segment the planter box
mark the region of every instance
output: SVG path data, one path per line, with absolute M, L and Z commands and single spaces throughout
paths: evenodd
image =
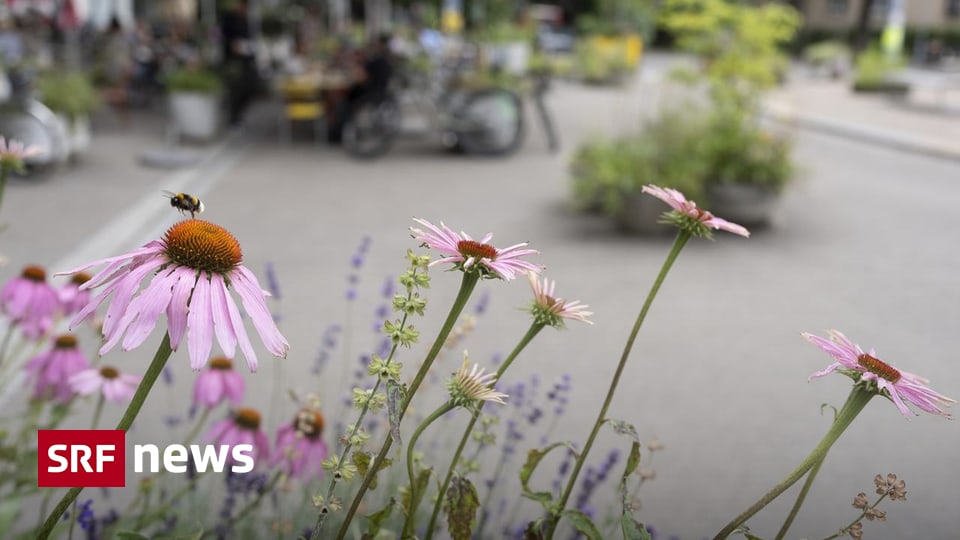
M 57 116 L 61 123 L 66 134 L 67 142 L 67 151 L 70 158 L 75 158 L 87 152 L 91 144 L 92 136 L 92 132 L 89 117 L 85 115 L 72 118 L 58 113 Z
M 676 227 L 669 224 L 660 223 L 661 217 L 665 212 L 671 209 L 661 201 L 649 195 L 637 191 L 632 193 L 624 194 L 622 204 L 614 219 L 618 229 L 627 234 L 648 235 L 646 236 L 670 234 L 676 232 Z
M 745 226 L 761 226 L 769 224 L 780 199 L 780 194 L 771 189 L 752 185 L 726 184 L 708 185 L 706 191 L 709 204 L 706 208 L 712 213 L 720 217 Z
M 484 53 L 487 60 L 490 65 L 498 65 L 506 72 L 511 74 L 520 75 L 525 74 L 529 66 L 529 63 L 532 52 L 530 44 L 524 41 L 518 41 L 505 43 L 490 44 L 484 45 Z
M 220 102 L 219 95 L 197 92 L 174 91 L 170 93 L 169 100 L 170 112 L 176 132 L 183 137 L 198 140 L 209 140 L 216 136 L 219 129 L 220 119 Z

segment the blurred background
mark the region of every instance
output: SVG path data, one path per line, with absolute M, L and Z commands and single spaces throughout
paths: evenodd
M 850 386 L 843 376 L 807 383 L 807 377 L 832 361 L 798 335 L 836 328 L 899 368 L 926 376 L 944 395 L 960 396 L 956 330 L 960 321 L 956 219 L 960 212 L 960 0 L 562 0 L 557 2 L 348 0 L 6 0 L 0 8 L 0 135 L 42 148 L 8 184 L 3 198 L 0 277 L 5 281 L 33 263 L 57 272 L 141 246 L 181 218 L 163 194 L 186 192 L 204 201 L 203 216 L 231 230 L 244 248 L 244 263 L 275 290 L 271 308 L 292 348 L 286 361 L 263 357 L 257 374 L 245 373 L 248 405 L 261 409 L 268 434 L 291 419 L 299 406 L 288 395 L 318 395 L 327 418 L 326 439 L 331 447 L 354 413 L 343 403 L 350 385 L 369 383 L 361 369 L 380 348 L 392 287 L 404 264 L 412 216 L 425 218 L 477 236 L 493 231 L 496 246 L 529 241 L 563 297 L 583 300 L 595 311 L 594 326 L 571 324 L 562 332 L 545 331 L 526 351 L 500 389 L 518 397 L 499 411 L 498 446 L 486 450 L 481 478 L 490 481 L 498 462 L 515 472 L 527 450 L 562 438 L 583 444 L 636 313 L 670 245 L 670 230 L 656 222 L 665 205 L 638 192 L 650 183 L 679 189 L 718 215 L 749 227 L 754 235 L 692 242 L 675 265 L 639 338 L 611 415 L 635 424 L 643 442 L 662 441 L 639 496 L 637 517 L 667 538 L 708 538 L 795 467 L 828 429 L 820 404 L 842 405 Z M 875 474 L 894 472 L 907 481 L 909 499 L 889 505 L 887 522 L 865 524 L 868 539 L 956 539 L 960 524 L 951 488 L 960 482 L 956 424 L 928 416 L 906 419 L 890 404 L 876 399 L 833 448 L 793 529 L 798 539 L 827 537 L 857 515 L 851 504 L 858 491 L 871 493 Z M 439 381 L 457 368 L 463 351 L 492 368 L 525 330 L 529 288 L 519 282 L 483 282 L 436 372 L 424 402 L 443 398 Z M 169 384 L 156 388 L 127 442 L 174 443 L 190 429 L 191 373 L 182 350 L 170 360 Z M 616 485 L 628 442 L 604 432 L 574 502 L 609 530 L 620 505 Z M 495 478 L 485 537 L 501 539 L 538 516 L 537 503 L 517 499 L 516 474 Z M 435 270 L 420 345 L 399 359 L 414 367 L 422 356 L 456 292 L 457 276 Z M 760 536 L 771 536 L 788 511 L 793 491 L 749 523 Z M 104 361 L 142 372 L 160 335 L 134 352 L 111 351 Z M 5 374 L 3 405 L 17 412 L 26 401 L 16 370 Z M 136 487 L 96 496 L 99 510 L 132 498 Z M 439 435 L 426 451 L 445 464 L 453 443 Z M 563 466 L 559 454 L 538 482 L 547 490 Z M 81 407 L 62 427 L 86 428 L 91 413 Z M 83 329 L 84 348 L 96 352 L 99 336 Z M 104 410 L 104 424 L 120 418 L 117 407 Z M 308 523 L 288 523 L 291 539 Z M 416 417 L 432 408 L 414 403 Z M 372 438 L 384 437 L 381 418 Z

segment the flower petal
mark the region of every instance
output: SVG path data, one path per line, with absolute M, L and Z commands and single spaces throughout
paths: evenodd
M 213 323 L 210 308 L 210 282 L 208 278 L 201 274 L 194 289 L 189 308 L 188 319 L 188 331 L 187 340 L 191 369 L 196 371 L 202 369 L 209 359 L 213 338 Z

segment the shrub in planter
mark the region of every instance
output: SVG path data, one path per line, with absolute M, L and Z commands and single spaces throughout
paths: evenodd
M 57 114 L 63 124 L 68 137 L 69 154 L 74 156 L 85 151 L 90 146 L 91 136 L 89 117 L 101 103 L 89 77 L 80 72 L 48 72 L 40 76 L 36 82 L 40 101 Z
M 808 45 L 803 51 L 802 56 L 805 62 L 815 69 L 822 72 L 825 71 L 832 77 L 836 78 L 841 76 L 848 70 L 850 61 L 851 53 L 850 48 L 844 42 L 835 40 L 829 40 Z
M 165 82 L 170 94 L 170 110 L 173 121 L 180 135 L 190 138 L 204 140 L 212 138 L 219 128 L 220 112 L 220 94 L 222 90 L 222 82 L 215 72 L 201 69 L 179 69 L 167 74 Z
M 856 67 L 853 88 L 854 92 L 877 92 L 899 94 L 904 94 L 909 91 L 909 84 L 891 79 L 894 74 L 906 64 L 902 58 L 892 58 L 879 49 L 870 49 L 860 54 L 856 60 Z

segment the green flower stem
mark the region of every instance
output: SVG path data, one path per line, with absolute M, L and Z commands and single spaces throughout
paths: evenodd
M 183 446 L 188 447 L 194 441 L 205 424 L 211 412 L 211 408 L 205 407 L 193 428 L 191 430 L 184 439 Z
M 431 424 L 445 414 L 456 407 L 451 401 L 447 401 L 427 417 L 416 429 L 407 443 L 406 464 L 409 481 L 410 499 L 410 508 L 408 508 L 403 528 L 403 538 L 411 537 L 414 533 L 416 507 L 419 500 L 419 494 L 415 493 L 416 487 L 416 477 L 414 469 L 414 452 L 417 441 L 425 429 Z
M 412 399 L 434 361 L 439 354 L 480 278 L 478 271 L 472 271 L 463 273 L 463 278 L 457 296 L 439 333 L 414 379 L 407 389 L 398 412 L 398 422 L 401 421 Z M 378 454 L 370 466 L 354 498 L 337 535 L 337 540 L 343 540 L 366 492 L 369 488 L 372 481 L 392 446 L 392 437 L 387 436 Z M 311 540 L 318 540 L 320 532 L 319 528 L 315 528 Z
M 799 494 L 790 512 L 776 536 L 774 540 L 783 540 L 793 522 L 798 514 L 813 483 L 826 457 L 825 453 L 813 466 L 808 474 Z
M 169 335 L 165 334 L 163 340 L 156 351 L 155 355 L 124 414 L 118 424 L 116 430 L 127 431 L 137 417 L 153 386 L 172 352 L 170 344 Z M 63 497 L 54 509 L 48 516 L 37 535 L 37 540 L 47 540 L 58 522 L 61 516 L 82 491 L 83 487 L 76 487 L 70 489 Z
M 556 511 L 549 519 L 545 540 L 552 540 L 561 516 L 581 470 L 601 428 L 605 421 L 607 412 L 611 404 L 631 351 L 636 338 L 654 299 L 674 262 L 692 234 L 686 229 L 681 229 L 678 234 L 662 266 L 660 271 L 649 292 L 630 333 L 601 409 L 582 451 L 575 461 L 573 470 L 567 482 L 564 490 L 556 507 Z
M 370 404 L 383 382 L 383 377 L 378 377 L 371 391 L 368 399 L 364 402 L 350 435 L 346 438 L 346 442 L 337 462 L 335 472 L 339 472 L 342 468 L 353 446 L 352 441 L 359 431 L 365 416 L 369 410 Z M 319 540 L 319 535 L 325 521 L 327 513 L 320 512 L 310 540 Z M 333 496 L 338 480 L 338 474 L 331 474 L 331 480 L 324 501 L 329 501 Z M 389 354 L 384 365 L 389 365 L 392 361 L 400 344 L 399 340 L 394 340 Z M 405 312 L 402 317 L 399 328 L 404 330 L 411 313 Z M 407 301 L 413 298 L 414 293 L 412 287 L 407 294 Z M 341 385 L 345 385 L 345 379 L 341 379 Z
M 13 334 L 17 323 L 15 322 L 10 322 L 0 344 L 0 365 L 6 360 L 7 351 Z M 0 188 L 0 196 L 2 196 L 2 188 Z
M 8 177 L 10 173 L 12 167 L 7 164 L 0 164 L 0 206 L 2 206 L 3 197 Z
M 480 401 L 472 415 L 453 457 L 444 480 L 440 488 L 438 497 L 435 503 L 427 529 L 425 540 L 431 540 L 434 528 L 440 512 L 445 494 L 456 468 L 456 466 L 469 439 L 475 425 L 481 414 L 486 401 Z M 522 351 L 544 327 L 544 323 L 534 322 L 496 372 L 494 383 L 499 382 L 503 374 Z M 487 494 L 487 500 L 494 489 L 492 485 Z M 486 507 L 486 501 L 482 507 Z
M 853 388 L 846 402 L 836 416 L 831 427 L 821 441 L 793 472 L 761 498 L 753 505 L 738 516 L 727 525 L 715 536 L 714 540 L 723 540 L 749 519 L 795 483 L 825 457 L 828 451 L 876 393 L 857 383 Z
M 91 423 L 91 430 L 96 430 L 102 413 L 104 402 L 104 397 L 101 393 L 98 397 Z

